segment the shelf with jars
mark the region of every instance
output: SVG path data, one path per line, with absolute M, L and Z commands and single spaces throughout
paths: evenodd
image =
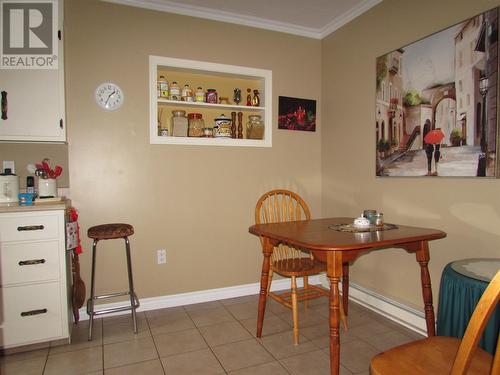
M 150 144 L 204 145 L 272 147 L 272 72 L 267 70 L 230 65 L 155 56 L 150 56 Z

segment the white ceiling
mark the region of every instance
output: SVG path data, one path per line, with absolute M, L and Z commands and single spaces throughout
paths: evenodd
M 234 0 L 102 0 L 109 2 L 197 17 L 283 32 L 312 38 L 321 39 L 371 8 L 383 0 Z

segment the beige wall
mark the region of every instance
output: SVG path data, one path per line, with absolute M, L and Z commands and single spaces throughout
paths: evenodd
M 310 203 L 314 217 L 321 216 L 321 121 L 316 133 L 277 130 L 277 96 L 282 95 L 316 99 L 321 109 L 321 41 L 296 36 L 94 1 L 68 0 L 65 13 L 66 93 L 71 192 L 73 202 L 80 212 L 83 243 L 82 272 L 88 286 L 90 270 L 90 245 L 85 232 L 92 225 L 109 222 L 129 222 L 137 232 L 132 238 L 135 285 L 141 298 L 258 282 L 261 257 L 259 240 L 247 232 L 253 221 L 253 210 L 259 195 L 272 188 L 283 187 L 296 190 Z M 263 148 L 149 145 L 148 55 L 157 55 L 263 68 L 273 70 L 273 148 Z M 97 292 L 121 287 L 125 278 L 122 243 L 112 241 L 102 243 L 98 261 Z M 116 83 L 125 91 L 125 104 L 120 110 L 106 114 L 94 104 L 93 94 L 97 84 L 108 80 Z M 156 265 L 156 250 L 160 248 L 167 248 L 167 265 Z
M 449 237 L 430 243 L 431 253 L 430 271 L 433 282 L 434 300 L 437 301 L 440 277 L 443 267 L 452 260 L 470 257 L 498 257 L 500 250 L 500 181 L 459 178 L 434 179 L 420 178 L 375 178 L 375 61 L 376 57 L 500 4 L 499 0 L 480 0 L 416 1 L 386 0 L 323 40 L 323 108 L 322 153 L 323 216 L 338 215 L 358 215 L 365 207 L 383 211 L 386 221 L 443 229 Z M 352 268 L 352 281 L 407 303 L 422 306 L 418 267 L 414 257 L 401 250 L 391 250 L 383 253 L 372 253 L 359 259 Z

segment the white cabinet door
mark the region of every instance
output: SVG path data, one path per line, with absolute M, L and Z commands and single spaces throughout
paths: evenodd
M 63 118 L 63 108 L 61 107 L 59 70 L 0 70 L 0 91 L 6 91 L 8 104 L 7 120 L 0 119 L 0 140 L 39 141 L 65 141 L 65 124 L 61 122 Z
M 20 69 L 0 69 L 0 92 L 6 91 L 7 95 L 8 108 L 6 120 L 0 119 L 0 141 L 25 141 L 48 142 L 66 142 L 66 135 L 64 117 L 64 64 L 62 40 L 58 40 L 58 70 Z M 61 30 L 63 15 L 63 1 L 59 0 L 58 5 L 59 30 Z

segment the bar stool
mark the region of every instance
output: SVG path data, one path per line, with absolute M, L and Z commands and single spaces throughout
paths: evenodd
M 132 316 L 134 333 L 137 333 L 136 309 L 139 307 L 139 301 L 134 291 L 130 251 L 130 243 L 128 237 L 134 234 L 134 229 L 130 224 L 116 223 L 99 225 L 89 228 L 87 233 L 88 237 L 93 239 L 92 255 L 91 294 L 87 302 L 87 312 L 89 316 L 89 324 L 88 341 L 92 340 L 92 334 L 93 320 L 95 316 L 121 311 L 132 310 Z M 97 243 L 101 240 L 118 239 L 122 237 L 125 241 L 129 289 L 128 291 L 96 296 L 95 293 L 95 279 L 96 257 Z M 124 306 L 98 310 L 94 311 L 94 301 L 97 300 L 121 296 L 124 295 L 130 295 L 130 306 Z

